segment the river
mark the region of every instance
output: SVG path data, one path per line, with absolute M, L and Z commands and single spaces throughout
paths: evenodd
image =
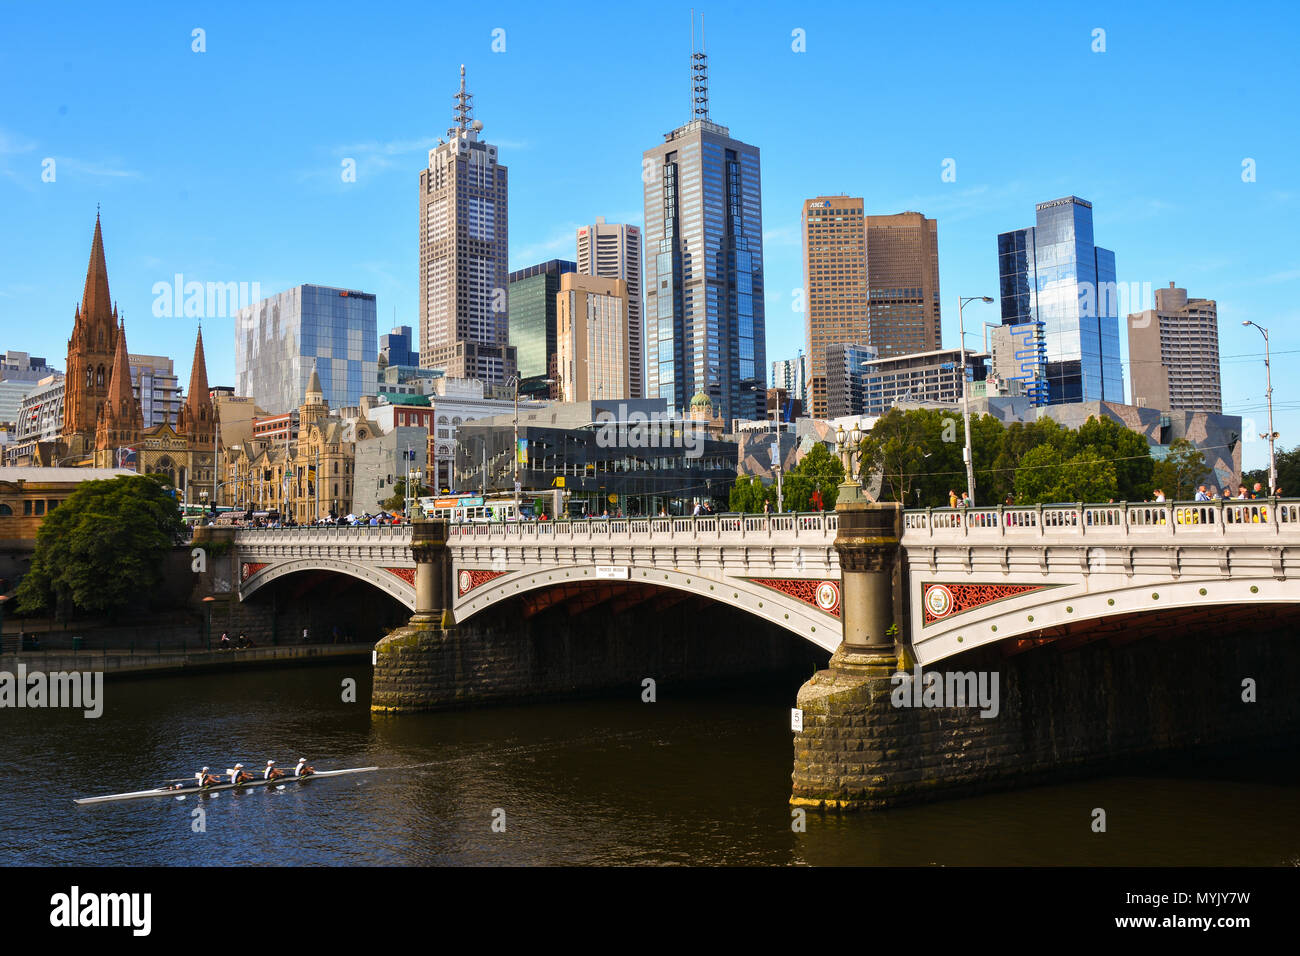
M 793 832 L 788 801 L 792 758 L 789 712 L 798 681 L 734 690 L 680 692 L 661 684 L 656 703 L 644 703 L 636 686 L 626 696 L 393 717 L 372 716 L 368 710 L 369 666 L 358 664 L 107 682 L 104 716 L 87 720 L 77 711 L 0 710 L 0 864 L 165 865 L 315 864 L 336 865 L 762 864 L 767 865 L 1300 865 L 1300 782 L 1296 751 L 1151 763 L 1138 775 L 1109 776 L 870 814 L 806 816 L 806 832 Z M 320 769 L 376 765 L 383 771 L 289 787 L 79 807 L 72 798 L 143 789 L 208 765 L 222 771 L 237 760 L 258 773 L 269 756 L 288 768 L 302 755 Z M 1092 810 L 1107 810 L 1107 833 L 1091 832 Z M 341 700 L 347 677 L 358 682 L 358 702 Z

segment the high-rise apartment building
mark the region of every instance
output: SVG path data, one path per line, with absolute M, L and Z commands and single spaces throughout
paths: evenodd
M 1132 404 L 1169 410 L 1222 413 L 1222 405 L 1216 300 L 1189 299 L 1185 290 L 1170 282 L 1169 288 L 1155 290 L 1155 308 L 1128 316 L 1128 336 L 1133 398 Z
M 577 270 L 580 274 L 625 280 L 628 287 L 628 352 L 631 371 L 630 398 L 643 398 L 644 368 L 642 298 L 641 282 L 642 266 L 641 231 L 638 227 L 622 224 L 608 224 L 604 217 L 597 217 L 595 224 L 579 227 L 577 234 Z
M 132 390 L 142 409 L 144 427 L 148 429 L 166 423 L 176 426 L 182 405 L 181 390 L 172 359 L 164 356 L 129 354 L 128 359 Z
M 331 287 L 301 285 L 267 298 L 235 314 L 235 358 L 238 395 L 251 397 L 259 406 L 275 414 L 302 406 L 314 368 L 317 372 L 330 407 L 357 406 L 361 396 L 376 394 L 377 364 L 376 298 L 373 294 Z
M 998 235 L 998 251 L 1002 325 L 1022 327 L 1016 335 L 1035 344 L 1021 351 L 1038 351 L 1031 364 L 1034 373 L 1021 383 L 1036 405 L 1050 405 L 1087 400 L 1124 401 L 1124 388 L 1119 352 L 1118 301 L 1114 252 L 1094 244 L 1092 203 L 1070 196 L 1036 205 L 1036 226 Z
M 518 373 L 522 379 L 550 376 L 557 349 L 556 330 L 557 296 L 560 290 L 560 279 L 563 274 L 579 271 L 576 262 L 553 259 L 509 274 L 509 342 L 515 350 Z
M 507 167 L 499 163 L 497 147 L 478 139 L 484 125 L 473 117 L 472 95 L 465 88 L 465 70 L 462 64 L 454 124 L 428 155 L 428 166 L 419 175 L 420 360 L 424 367 L 443 369 L 448 377 L 479 379 L 489 386 L 499 386 L 516 373 L 514 352 L 509 343 L 507 267 L 508 251 L 508 206 Z
M 645 259 L 645 353 L 647 397 L 665 398 L 670 414 L 687 414 L 691 400 L 702 391 L 723 420 L 761 418 L 764 410 L 766 369 L 760 163 L 759 149 L 731 137 L 729 129 L 709 119 L 706 55 L 693 53 L 694 115 L 690 121 L 666 134 L 663 142 L 643 152 Z
M 625 280 L 604 278 L 566 272 L 560 278 L 556 317 L 557 359 L 560 393 L 564 402 L 577 402 L 630 398 L 631 369 L 627 335 L 629 291 Z
M 809 414 L 808 377 L 809 361 L 807 355 L 799 354 L 795 359 L 777 360 L 772 362 L 771 373 L 771 388 L 783 389 L 790 398 L 799 400 L 804 414 Z
M 865 216 L 862 198 L 839 195 L 807 199 L 803 205 L 802 228 L 804 249 L 806 330 L 811 366 L 809 373 L 810 411 L 814 418 L 825 418 L 829 413 L 826 362 L 834 347 L 842 345 L 870 346 L 882 357 L 936 350 L 941 346 L 937 222 L 915 212 L 878 216 Z

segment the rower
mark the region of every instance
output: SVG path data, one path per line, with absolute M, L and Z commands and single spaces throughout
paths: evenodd
M 204 766 L 200 772 L 195 775 L 198 780 L 198 787 L 205 788 L 219 783 L 221 778 L 209 772 L 209 767 Z
M 253 777 L 242 769 L 243 767 L 242 763 L 236 763 L 230 775 L 232 784 L 241 785 L 253 779 Z
M 285 771 L 275 767 L 275 760 L 268 760 L 264 774 L 264 780 L 272 781 L 286 776 Z
M 313 774 L 315 772 L 313 768 L 308 765 L 306 758 L 300 758 L 300 759 L 295 769 L 295 776 L 302 777 Z

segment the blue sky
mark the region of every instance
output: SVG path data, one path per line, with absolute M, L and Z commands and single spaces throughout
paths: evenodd
M 97 201 L 101 203 L 112 294 L 126 318 L 131 351 L 171 355 L 187 377 L 195 320 L 153 316 L 154 284 L 181 272 L 189 282 L 258 282 L 264 296 L 305 281 L 376 293 L 381 331 L 416 320 L 417 184 L 426 151 L 449 126 L 459 64 L 465 63 L 478 117 L 510 170 L 511 268 L 573 253 L 575 228 L 596 218 L 641 223 L 640 153 L 688 118 L 689 5 L 387 4 L 42 5 L 5 2 L 0 11 L 0 346 L 44 355 L 61 368 L 84 275 Z M 1033 223 L 1034 203 L 1071 194 L 1093 201 L 1097 243 L 1115 250 L 1121 283 L 1177 284 L 1219 302 L 1225 410 L 1265 425 L 1262 338 L 1239 324 L 1248 317 L 1272 330 L 1277 427 L 1286 447 L 1300 442 L 1300 399 L 1293 370 L 1300 347 L 1300 135 L 1297 120 L 1299 18 L 1294 6 L 1130 3 L 1027 7 L 1023 4 L 711 4 L 704 7 L 714 119 L 762 150 L 768 357 L 792 357 L 804 342 L 803 318 L 791 308 L 801 282 L 799 215 L 802 199 L 824 193 L 860 194 L 873 215 L 916 209 L 938 220 L 946 345 L 956 345 L 956 295 L 997 294 L 996 234 Z M 233 345 L 228 318 L 206 322 L 210 382 L 234 384 Z M 968 306 L 968 327 L 996 320 L 997 307 Z M 1257 440 L 1245 446 L 1248 468 L 1266 463 L 1266 445 Z M 956 182 L 941 181 L 944 159 L 956 160 Z M 1244 159 L 1255 160 L 1256 181 L 1242 182 Z M 344 159 L 356 160 L 356 182 L 341 177 Z M 207 52 L 192 51 L 195 28 L 203 29 Z M 1105 30 L 1105 52 L 1092 52 L 1096 29 Z M 792 51 L 794 30 L 803 30 L 806 52 Z M 492 52 L 495 30 L 504 30 L 505 52 Z M 52 157 L 54 182 L 41 180 Z

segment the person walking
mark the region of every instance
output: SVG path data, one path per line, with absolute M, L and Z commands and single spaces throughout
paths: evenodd
M 960 508 L 970 508 L 971 503 L 968 492 L 962 492 L 958 505 Z
M 1203 483 L 1197 490 L 1194 499 L 1197 502 L 1202 502 L 1211 500 L 1206 487 Z
M 959 500 L 956 490 L 950 489 L 948 497 L 949 497 L 949 508 L 956 508 Z

